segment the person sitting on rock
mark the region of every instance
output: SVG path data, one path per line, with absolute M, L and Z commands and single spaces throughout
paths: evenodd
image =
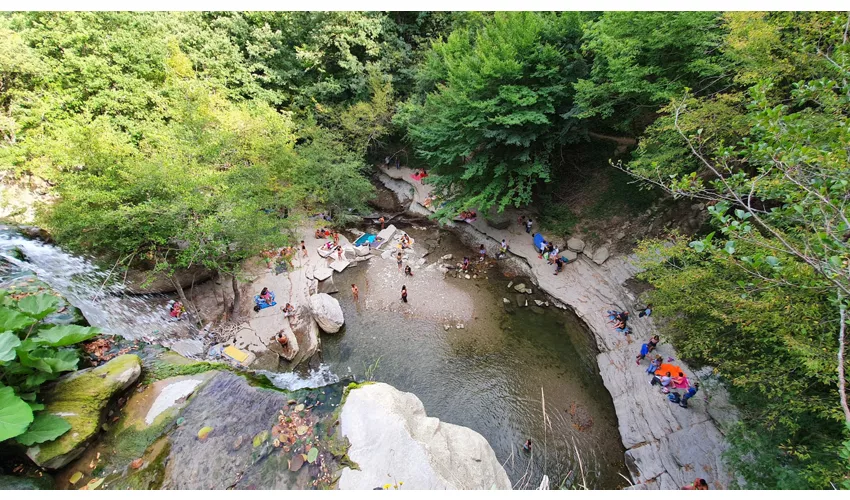
M 532 441 L 531 439 L 527 439 L 523 445 L 523 450 L 527 452 L 531 452 L 532 448 Z
M 404 270 L 404 274 L 407 276 L 413 277 L 413 275 L 411 267 L 408 265 L 407 265 Z
M 324 230 L 322 229 L 316 229 L 314 236 L 317 239 L 323 239 L 324 237 Z
M 170 315 L 173 321 L 177 321 L 181 319 L 182 316 L 185 312 L 185 308 L 180 301 L 175 301 L 171 304 L 170 311 Z
M 470 261 L 468 257 L 465 256 L 463 260 L 462 266 L 462 270 L 465 271 L 467 271 L 468 270 L 470 265 Z
M 649 367 L 645 370 L 649 374 L 653 374 L 656 372 L 663 362 L 663 358 L 659 355 L 655 355 L 657 356 L 651 361 Z
M 264 287 L 261 292 L 259 296 L 259 297 L 263 300 L 269 305 L 271 305 L 274 299 L 273 298 L 273 294 L 269 291 L 267 287 Z
M 682 486 L 681 490 L 709 490 L 708 485 L 705 479 L 698 478 L 690 485 Z
M 284 312 L 283 313 L 284 318 L 293 317 L 295 316 L 294 308 L 290 303 L 286 303 L 286 305 L 280 309 Z
M 288 345 L 288 339 L 282 332 L 277 334 L 277 340 L 282 347 L 287 347 Z
M 562 259 L 557 259 L 555 263 L 556 265 L 556 271 L 552 274 L 557 275 L 562 271 L 564 263 Z
M 498 254 L 497 258 L 502 258 L 507 257 L 507 252 L 509 247 L 505 239 L 502 239 L 500 245 L 499 253 Z

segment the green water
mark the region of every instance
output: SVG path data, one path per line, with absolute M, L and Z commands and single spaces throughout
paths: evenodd
M 341 376 L 352 374 L 362 379 L 371 365 L 374 379 L 416 395 L 423 403 L 429 416 L 476 430 L 487 439 L 503 464 L 515 488 L 536 488 L 545 472 L 555 488 L 560 483 L 582 482 L 578 456 L 589 488 L 618 488 L 628 485 L 619 474 L 627 475 L 612 401 L 598 374 L 593 341 L 575 314 L 553 308 L 518 307 L 512 315 L 505 312 L 502 297 L 515 298 L 507 292 L 508 279 L 496 267 L 487 273 L 488 279 L 470 280 L 446 278 L 444 286 L 460 287 L 474 298 L 476 319 L 467 322 L 462 329 L 445 329 L 443 323 L 402 315 L 395 311 L 367 309 L 363 305 L 363 285 L 369 270 L 365 264 L 334 276 L 341 293 L 335 295 L 342 305 L 346 320 L 345 330 L 334 336 L 322 336 L 322 360 Z M 468 252 L 452 234 L 444 233 L 437 256 L 449 252 L 459 255 Z M 356 304 L 348 290 L 352 282 L 361 284 L 361 301 Z M 533 457 L 520 449 L 527 437 L 534 441 Z M 414 277 L 411 293 L 428 294 L 417 290 Z M 423 234 L 407 229 L 415 239 Z M 548 420 L 544 421 L 543 399 Z

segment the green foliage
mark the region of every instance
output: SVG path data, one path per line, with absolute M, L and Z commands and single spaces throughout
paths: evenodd
M 468 28 L 454 31 L 445 42 L 435 42 L 432 55 L 425 66 L 423 78 L 438 82 L 435 91 L 428 94 L 422 103 L 409 102 L 397 118 L 397 123 L 406 125 L 417 152 L 431 166 L 431 182 L 449 203 L 444 211 L 448 214 L 459 208 L 476 207 L 483 211 L 496 204 L 501 210 L 510 205 L 518 206 L 530 203 L 533 185 L 550 178 L 550 156 L 556 147 L 571 140 L 570 132 L 576 120 L 564 116 L 572 105 L 572 84 L 581 73 L 584 63 L 577 51 L 581 32 L 579 15 L 518 12 L 496 14 L 476 29 Z
M 636 119 L 642 119 L 647 112 L 652 113 L 657 106 L 664 105 L 687 88 L 695 89 L 700 93 L 712 88 L 718 88 L 724 69 L 717 49 L 724 32 L 719 14 L 714 12 L 606 12 L 598 19 L 589 23 L 585 30 L 583 48 L 593 59 L 589 78 L 579 80 L 575 85 L 576 112 L 582 117 L 613 118 L 609 123 L 616 128 L 627 131 Z
M 0 320 L 7 331 L 0 333 L 0 442 L 17 436 L 18 442 L 27 446 L 55 439 L 69 430 L 70 426 L 63 418 L 43 413 L 32 413 L 43 410 L 44 406 L 36 401 L 41 384 L 58 378 L 62 373 L 77 370 L 78 354 L 74 349 L 63 348 L 90 339 L 99 333 L 98 329 L 71 325 L 57 326 L 43 323 L 43 319 L 57 310 L 59 302 L 53 295 L 41 294 L 14 300 L 1 296 L 4 306 L 0 308 Z

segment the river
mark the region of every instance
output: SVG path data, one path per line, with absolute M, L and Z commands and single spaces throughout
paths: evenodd
M 473 306 L 468 319 L 453 322 L 403 313 L 397 307 L 367 307 L 369 288 L 364 286 L 381 263 L 369 261 L 334 276 L 347 325 L 339 334 L 322 336 L 322 371 L 382 381 L 418 396 L 429 416 L 476 430 L 488 440 L 516 488 L 535 488 L 545 473 L 551 478 L 553 488 L 562 485 L 595 489 L 619 488 L 629 485 L 622 476 L 627 475 L 613 405 L 597 371 L 595 344 L 589 332 L 574 314 L 551 307 L 504 307 L 503 298 L 515 301 L 516 293 L 508 293 L 507 283 L 523 280 L 505 275 L 498 266 L 482 271 L 478 279 L 448 278 L 423 290 L 416 287 L 416 277 L 412 278 L 411 302 L 442 296 L 441 292 L 451 292 L 450 297 L 462 297 Z M 25 238 L 6 228 L 0 232 L 0 253 L 18 269 L 6 269 L 5 276 L 21 279 L 21 274 L 33 273 L 56 289 L 83 312 L 92 325 L 129 336 L 144 332 L 165 332 L 170 326 L 162 309 L 163 296 L 127 296 L 118 288 L 102 285 L 108 275 L 87 259 L 69 254 L 54 246 Z M 440 244 L 436 253 L 473 254 L 452 233 L 440 230 Z M 406 227 L 415 240 L 421 240 L 436 229 Z M 355 303 L 349 291 L 351 282 L 361 287 L 361 300 Z M 520 448 L 529 437 L 534 442 L 531 456 Z

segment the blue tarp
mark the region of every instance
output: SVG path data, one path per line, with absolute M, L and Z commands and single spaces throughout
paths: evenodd
M 535 249 L 539 251 L 540 251 L 540 249 L 541 243 L 545 243 L 545 241 L 543 237 L 540 233 L 535 233 L 533 237 L 533 241 Z

